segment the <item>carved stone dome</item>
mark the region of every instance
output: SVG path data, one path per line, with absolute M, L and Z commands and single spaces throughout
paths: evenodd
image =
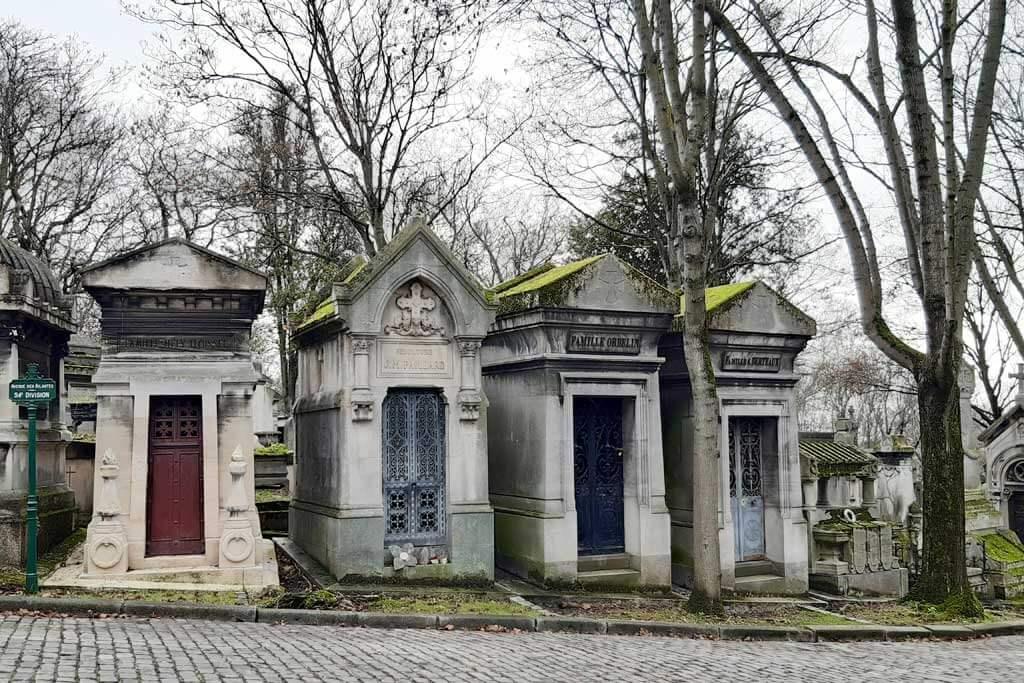
M 0 282 L 1 294 L 23 294 L 30 291 L 33 298 L 58 307 L 67 306 L 59 283 L 46 263 L 26 250 L 18 246 L 8 239 L 0 237 L 0 268 L 6 270 L 5 283 Z M 25 276 L 31 281 L 31 291 L 26 289 Z M 7 284 L 6 288 L 1 286 Z

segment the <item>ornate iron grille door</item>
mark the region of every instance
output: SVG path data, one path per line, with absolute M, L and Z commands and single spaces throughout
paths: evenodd
M 622 398 L 575 397 L 573 406 L 574 436 L 574 464 L 577 519 L 578 551 L 580 555 L 624 552 Z
M 763 486 L 762 481 L 762 424 L 759 418 L 732 418 L 730 422 L 729 439 L 729 448 L 731 456 L 730 487 L 731 505 L 733 516 L 736 561 L 762 559 L 765 554 Z
M 440 394 L 433 391 L 401 390 L 388 393 L 383 405 L 383 485 L 385 520 L 385 545 L 410 542 L 416 545 L 432 545 L 445 543 L 445 410 Z

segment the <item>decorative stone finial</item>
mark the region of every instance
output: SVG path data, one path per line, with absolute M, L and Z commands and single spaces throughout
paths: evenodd
M 237 445 L 232 455 L 228 469 L 232 479 L 226 507 L 232 517 L 239 516 L 250 508 L 243 481 L 247 468 L 241 445 Z
M 1017 371 L 1015 374 L 1010 375 L 1010 377 L 1018 381 L 1018 389 L 1017 393 L 1018 399 L 1024 399 L 1024 363 L 1019 363 Z
M 96 514 L 104 521 L 117 517 L 121 514 L 119 495 L 117 487 L 117 480 L 119 473 L 118 459 L 112 449 L 107 449 L 101 458 L 100 473 L 102 480 L 99 493 L 95 507 Z

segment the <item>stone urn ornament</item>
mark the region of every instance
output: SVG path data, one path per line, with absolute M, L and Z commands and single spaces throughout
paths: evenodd
M 244 481 L 248 467 L 241 445 L 237 445 L 232 455 L 227 469 L 231 477 L 231 482 L 225 506 L 230 516 L 225 521 L 219 545 L 219 567 L 228 567 L 255 566 L 256 544 L 251 524 L 246 515 L 250 508 L 249 500 Z
M 120 520 L 121 513 L 120 496 L 118 488 L 119 468 L 117 456 L 111 449 L 107 449 L 100 460 L 99 471 L 101 481 L 94 508 L 94 516 L 88 528 L 85 549 L 85 575 L 110 574 L 122 574 L 128 571 L 126 532 Z

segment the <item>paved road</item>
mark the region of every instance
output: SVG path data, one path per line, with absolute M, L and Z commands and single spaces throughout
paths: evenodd
M 0 680 L 75 681 L 397 681 L 573 681 L 790 681 L 997 681 L 1001 683 L 1024 680 L 1024 636 L 959 642 L 806 644 L 702 641 L 666 638 L 412 630 L 387 630 L 170 620 L 95 619 L 0 616 Z

